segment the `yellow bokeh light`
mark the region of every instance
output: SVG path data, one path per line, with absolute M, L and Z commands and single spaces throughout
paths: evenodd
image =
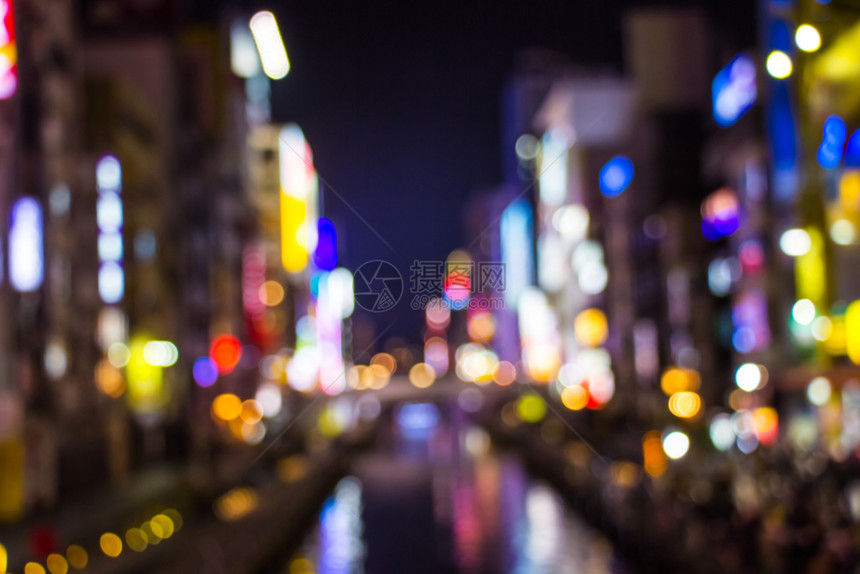
M 158 525 L 161 530 L 161 536 L 165 539 L 169 538 L 175 533 L 175 526 L 173 521 L 170 517 L 163 513 L 152 518 L 151 522 Z
M 66 558 L 71 566 L 79 571 L 87 567 L 88 561 L 88 554 L 84 548 L 78 545 L 70 545 L 66 551 Z
M 228 492 L 218 499 L 214 504 L 214 510 L 217 517 L 223 521 L 235 521 L 245 516 L 258 507 L 258 497 L 256 491 L 246 487 L 239 487 Z
M 661 434 L 659 431 L 653 430 L 646 433 L 643 438 L 642 444 L 644 467 L 647 474 L 652 477 L 656 477 L 661 475 L 666 471 L 667 465 L 667 458 L 663 446 Z
M 837 356 L 846 354 L 846 328 L 844 316 L 835 316 L 831 316 L 831 332 L 824 345 L 827 352 L 832 355 Z
M 46 562 L 47 570 L 52 574 L 67 574 L 69 570 L 69 563 L 61 554 L 52 553 L 47 557 Z
M 263 417 L 262 408 L 257 400 L 254 399 L 250 399 L 245 401 L 241 404 L 240 417 L 243 422 L 250 424 L 255 424 L 261 421 Z
M 155 545 L 159 544 L 161 540 L 165 538 L 163 529 L 161 525 L 153 520 L 149 520 L 142 524 L 140 528 L 146 535 L 149 543 Z
M 536 344 L 529 347 L 526 352 L 526 362 L 529 374 L 535 381 L 545 383 L 554 379 L 561 365 L 561 359 L 558 350 L 548 344 Z
M 525 422 L 533 423 L 538 422 L 544 418 L 547 409 L 546 404 L 542 398 L 534 394 L 529 394 L 519 398 L 516 403 L 516 413 L 519 419 Z
M 700 412 L 702 404 L 701 398 L 697 393 L 688 391 L 683 391 L 672 394 L 668 403 L 669 409 L 672 414 L 680 418 L 690 418 L 694 417 Z
M 116 534 L 110 533 L 104 533 L 100 539 L 100 547 L 102 551 L 106 556 L 116 558 L 122 553 L 123 544 L 121 539 Z
M 301 244 L 299 240 L 299 232 L 306 218 L 307 208 L 306 203 L 285 193 L 281 193 L 281 235 L 282 245 L 281 254 L 283 268 L 291 273 L 299 273 L 308 265 L 309 253 Z
M 412 385 L 418 388 L 423 389 L 428 388 L 435 382 L 436 376 L 435 370 L 429 365 L 425 363 L 417 363 L 409 370 L 409 379 Z
M 852 216 L 857 214 L 860 209 L 860 170 L 853 169 L 844 171 L 839 182 L 839 192 L 840 204 L 843 210 Z
M 6 549 L 4 545 L 0 544 L 0 574 L 6 574 L 8 565 L 8 554 Z
M 803 229 L 808 239 L 808 248 L 804 253 L 796 255 L 795 264 L 795 271 L 796 293 L 798 297 L 810 300 L 818 310 L 826 308 L 827 292 L 827 266 L 825 254 L 825 244 L 821 232 L 817 228 L 810 226 Z
M 242 402 L 235 394 L 225 393 L 215 398 L 212 404 L 212 412 L 217 418 L 223 421 L 230 421 L 239 417 L 242 412 Z
M 306 455 L 295 454 L 284 458 L 279 461 L 276 466 L 276 474 L 281 481 L 287 483 L 294 482 L 306 476 L 309 468 L 309 462 Z
M 288 574 L 315 574 L 315 570 L 312 562 L 302 556 L 294 559 L 290 562 Z
M 373 364 L 368 367 L 367 372 L 369 373 L 368 378 L 370 382 L 369 384 L 369 388 L 377 390 L 385 388 L 390 381 L 391 373 L 386 367 L 380 364 Z
M 480 342 L 486 342 L 493 338 L 495 330 L 495 323 L 493 317 L 488 313 L 479 313 L 470 318 L 467 324 L 467 330 L 470 337 L 473 341 Z
M 111 364 L 109 360 L 103 359 L 97 363 L 95 374 L 95 382 L 100 391 L 106 395 L 113 398 L 117 398 L 123 395 L 126 389 L 125 383 L 121 372 L 118 368 Z
M 173 526 L 173 532 L 177 532 L 181 529 L 183 524 L 183 520 L 181 514 L 177 510 L 173 509 L 168 509 L 162 512 L 162 514 L 170 519 Z
M 378 353 L 372 357 L 370 363 L 371 366 L 378 365 L 386 369 L 386 370 L 390 376 L 396 371 L 397 365 L 395 358 L 389 353 Z
M 577 384 L 576 386 L 568 387 L 562 391 L 561 398 L 562 402 L 566 408 L 576 411 L 584 409 L 588 402 L 588 393 L 585 388 Z
M 608 323 L 607 318 L 604 312 L 598 309 L 586 309 L 578 314 L 574 322 L 574 333 L 577 339 L 582 345 L 593 348 L 602 345 L 606 340 L 608 336 Z
M 24 574 L 46 574 L 44 567 L 37 563 L 33 562 L 28 562 L 24 568 Z
M 693 391 L 698 391 L 701 383 L 701 378 L 699 373 L 692 369 L 686 369 L 678 367 L 669 367 L 664 372 L 660 380 L 661 389 L 668 397 L 678 392 Z
M 166 539 L 171 537 L 175 531 L 175 526 L 173 521 L 170 517 L 163 513 L 152 518 L 151 522 L 157 525 L 160 529 L 162 538 Z
M 149 539 L 145 532 L 139 528 L 132 528 L 127 531 L 125 537 L 126 545 L 132 550 L 136 552 L 141 552 L 146 549 L 149 543 Z
M 279 282 L 272 280 L 268 280 L 263 283 L 259 290 L 259 297 L 261 302 L 268 306 L 277 306 L 283 301 L 285 293 L 283 286 Z
M 639 481 L 641 474 L 641 468 L 635 463 L 628 461 L 618 461 L 612 463 L 610 467 L 610 476 L 612 480 L 616 485 L 630 488 L 636 485 Z
M 845 332 L 845 345 L 846 353 L 851 361 L 855 364 L 860 365 L 860 300 L 857 300 L 848 305 L 844 318 Z

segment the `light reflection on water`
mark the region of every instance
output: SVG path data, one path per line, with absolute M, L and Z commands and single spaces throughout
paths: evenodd
M 333 496 L 326 501 L 320 514 L 319 522 L 312 535 L 304 545 L 303 552 L 293 558 L 287 570 L 288 574 L 359 574 L 364 572 L 365 545 L 362 536 L 361 508 L 362 502 L 362 490 L 361 483 L 356 477 L 347 477 L 339 482 L 335 489 Z
M 427 526 L 393 520 L 386 524 L 373 523 L 373 530 L 399 534 L 391 537 L 368 537 L 362 518 L 365 504 L 375 505 L 390 503 L 365 493 L 361 481 L 376 491 L 390 492 L 390 499 L 396 499 L 399 493 L 426 490 L 433 503 L 426 520 L 434 523 L 429 531 L 445 533 L 440 545 L 449 549 L 448 556 L 426 557 L 426 540 L 405 555 L 422 562 L 420 572 L 543 574 L 577 573 L 606 574 L 622 572 L 611 545 L 568 509 L 556 491 L 530 477 L 520 461 L 513 456 L 495 451 L 483 431 L 467 423 L 455 412 L 439 421 L 439 430 L 420 439 L 414 436 L 394 438 L 382 454 L 377 452 L 367 464 L 359 466 L 359 478 L 349 477 L 340 482 L 321 512 L 319 523 L 286 570 L 289 574 L 356 574 L 364 572 L 369 549 L 375 556 L 398 555 L 401 563 L 381 566 L 377 559 L 373 574 L 404 571 L 403 558 L 403 548 L 368 548 L 368 542 L 384 546 L 387 540 L 396 538 L 399 544 L 428 532 Z M 409 473 L 379 472 L 378 466 L 401 465 L 410 469 Z M 414 536 L 403 536 L 405 530 L 413 530 Z M 435 559 L 437 564 L 425 563 Z

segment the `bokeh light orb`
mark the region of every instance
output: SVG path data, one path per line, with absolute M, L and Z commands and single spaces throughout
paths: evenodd
M 432 366 L 425 363 L 417 363 L 410 368 L 408 376 L 410 383 L 417 388 L 422 389 L 429 388 L 436 381 L 436 373 Z
M 605 313 L 599 309 L 593 308 L 584 310 L 577 315 L 574 321 L 574 333 L 578 341 L 585 346 L 593 348 L 602 345 L 606 340 L 608 336 L 608 322 Z
M 795 42 L 798 48 L 806 52 L 813 52 L 819 49 L 821 45 L 821 36 L 817 29 L 813 25 L 804 24 L 797 28 L 795 36 Z
M 789 56 L 784 52 L 777 50 L 775 50 L 768 55 L 766 62 L 766 69 L 771 76 L 777 79 L 785 79 L 791 75 L 793 68 L 792 62 Z
M 633 179 L 634 173 L 634 167 L 632 162 L 629 158 L 620 155 L 611 159 L 601 168 L 599 176 L 599 183 L 600 189 L 604 196 L 609 197 L 615 197 L 621 194 L 629 186 Z
M 229 374 L 238 364 L 242 354 L 242 346 L 239 340 L 235 336 L 229 335 L 222 335 L 215 338 L 210 348 L 210 357 L 215 363 L 220 374 Z
M 690 444 L 689 437 L 684 433 L 680 431 L 674 431 L 667 434 L 663 439 L 663 449 L 667 457 L 676 460 L 682 458 L 687 454 Z
M 218 366 L 210 357 L 200 357 L 194 363 L 192 371 L 193 377 L 196 383 L 202 387 L 210 387 L 217 381 L 218 375 Z
M 212 411 L 215 417 L 223 421 L 230 421 L 239 417 L 242 412 L 242 401 L 236 395 L 229 393 L 224 393 L 215 398 L 212 404 Z

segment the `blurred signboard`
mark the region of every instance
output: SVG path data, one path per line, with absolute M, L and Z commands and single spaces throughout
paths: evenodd
M 7 99 L 13 96 L 17 88 L 17 53 L 14 24 L 13 0 L 0 0 L 0 99 Z

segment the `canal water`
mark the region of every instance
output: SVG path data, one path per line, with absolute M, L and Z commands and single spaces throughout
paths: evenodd
M 356 460 L 351 475 L 339 483 L 321 511 L 316 527 L 282 571 L 291 574 L 485 574 L 626 574 L 632 572 L 618 558 L 611 544 L 570 511 L 551 487 L 531 477 L 517 457 L 495 449 L 486 433 L 470 421 L 468 415 L 454 402 L 441 404 L 411 403 L 399 405 L 385 423 L 377 448 Z

